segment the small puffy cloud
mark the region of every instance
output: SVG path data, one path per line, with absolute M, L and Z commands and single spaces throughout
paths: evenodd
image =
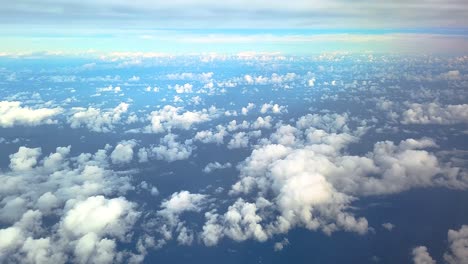
M 249 135 L 245 132 L 238 132 L 232 136 L 232 138 L 229 142 L 227 146 L 230 149 L 243 148 L 247 148 L 249 144 Z
M 461 78 L 460 71 L 458 70 L 450 70 L 450 71 L 440 74 L 441 78 L 448 80 L 459 80 Z
M 260 113 L 264 114 L 268 112 L 270 112 L 274 114 L 279 114 L 287 111 L 286 108 L 286 107 L 278 105 L 279 104 L 266 103 L 261 106 Z
M 177 238 L 178 243 L 182 245 L 189 245 L 193 242 L 194 238 L 193 232 L 184 226 L 184 222 L 180 220 L 181 215 L 186 212 L 200 212 L 207 200 L 207 196 L 202 194 L 194 194 L 187 191 L 180 191 L 172 194 L 170 198 L 163 200 L 161 204 L 162 209 L 157 212 L 157 215 L 161 218 L 157 221 L 161 223 L 159 231 L 163 237 L 162 243 L 173 238 L 173 232 L 178 233 Z
M 121 87 L 119 86 L 114 87 L 111 85 L 107 86 L 109 87 L 99 88 L 96 90 L 99 92 L 112 92 L 117 93 L 121 92 Z
M 144 132 L 153 133 L 161 133 L 175 128 L 187 130 L 193 125 L 196 124 L 209 121 L 215 116 L 216 112 L 216 108 L 205 109 L 198 111 L 183 111 L 183 107 L 175 107 L 170 105 L 166 105 L 161 109 L 157 111 L 153 111 L 148 118 L 151 120 L 151 124 L 145 128 Z
M 384 223 L 383 222 L 382 227 L 389 231 L 392 231 L 395 227 L 395 225 L 391 223 L 390 223 L 386 222 L 388 223 Z
M 222 164 L 218 162 L 213 162 L 215 163 L 208 163 L 203 170 L 204 173 L 210 173 L 214 171 L 214 170 L 218 170 L 223 169 L 230 168 L 232 167 L 231 163 L 228 162 L 224 164 Z
M 402 124 L 429 124 L 450 125 L 460 123 L 468 123 L 468 104 L 452 105 L 442 106 L 437 103 L 420 104 L 414 103 L 416 104 L 411 104 L 409 109 L 402 113 Z
M 10 155 L 10 168 L 14 171 L 25 171 L 29 170 L 37 164 L 38 160 L 38 158 L 41 154 L 41 149 L 39 148 L 29 148 L 21 146 L 18 150 L 19 151 L 15 153 Z
M 322 129 L 328 132 L 348 132 L 349 130 L 347 123 L 349 119 L 348 114 L 327 114 L 323 115 L 315 114 L 308 114 L 299 118 L 296 123 L 296 127 L 299 129 L 303 129 L 312 127 Z
M 128 79 L 128 80 L 132 82 L 136 82 L 140 80 L 140 77 L 138 76 L 133 75 L 132 77 Z
M 268 237 L 266 231 L 261 224 L 262 218 L 257 213 L 259 209 L 255 203 L 250 203 L 245 201 L 240 197 L 236 202 L 229 207 L 224 215 L 217 215 L 219 214 L 209 212 L 204 215 L 208 219 L 203 227 L 202 238 L 205 245 L 210 246 L 216 245 L 220 239 L 226 236 L 236 241 L 244 241 L 248 239 L 254 239 L 258 241 L 265 241 Z
M 278 242 L 277 241 L 274 245 L 274 250 L 276 251 L 280 251 L 284 249 L 284 247 L 288 246 L 289 244 L 289 240 L 286 238 L 285 237 L 282 241 Z
M 236 120 L 233 120 L 229 122 L 226 128 L 227 128 L 227 130 L 231 132 L 239 130 L 246 130 L 250 128 L 250 126 L 249 122 L 245 121 L 245 120 L 238 124 Z
M 109 110 L 103 110 L 91 107 L 87 108 L 73 108 L 74 113 L 68 118 L 69 125 L 73 128 L 85 127 L 92 131 L 97 132 L 108 132 L 112 131 L 115 125 L 120 123 L 123 114 L 127 112 L 129 104 L 121 102 L 118 106 L 113 109 Z
M 416 264 L 435 264 L 436 262 L 429 254 L 426 247 L 424 246 L 418 246 L 412 250 L 413 259 L 413 263 Z
M 259 117 L 252 123 L 251 127 L 254 129 L 269 129 L 272 127 L 271 120 L 272 122 L 272 118 L 271 116 L 267 116 L 265 117 Z
M 198 131 L 195 136 L 194 139 L 195 141 L 199 141 L 203 143 L 210 143 L 223 144 L 224 142 L 224 137 L 228 134 L 225 129 L 224 127 L 220 126 L 217 127 L 217 132 L 212 132 L 214 131 L 208 130 Z
M 206 196 L 201 194 L 193 194 L 187 191 L 181 191 L 172 194 L 170 198 L 165 200 L 160 204 L 163 209 L 164 213 L 178 214 L 182 213 L 186 211 L 200 211 L 201 207 L 205 201 Z
M 188 83 L 187 83 L 183 85 L 178 85 L 177 83 L 174 87 L 175 91 L 180 94 L 181 93 L 192 93 L 193 91 L 192 92 L 193 85 L 192 85 Z
M 152 155 L 155 155 L 158 160 L 164 160 L 170 162 L 180 160 L 188 159 L 190 156 L 194 147 L 192 145 L 192 141 L 187 139 L 184 143 L 176 142 L 177 136 L 173 134 L 168 134 L 162 138 L 161 138 L 159 146 L 154 147 L 151 149 Z
M 250 75 L 244 75 L 244 81 L 248 84 L 253 84 L 254 82 L 254 78 Z
M 214 74 L 213 72 L 192 73 L 190 72 L 184 72 L 182 73 L 175 73 L 167 74 L 166 77 L 167 79 L 172 80 L 196 80 L 204 82 L 211 80 Z
M 251 103 L 247 103 L 249 104 L 245 107 L 242 107 L 241 111 L 242 115 L 247 115 L 249 111 L 255 108 L 255 104 Z
M 22 126 L 36 126 L 44 124 L 53 124 L 58 121 L 51 119 L 56 116 L 62 112 L 62 108 L 39 108 L 35 109 L 28 107 L 22 107 L 21 102 L 15 101 L 0 101 L 0 127 L 11 127 L 19 125 Z
M 110 157 L 113 164 L 123 164 L 131 162 L 133 158 L 133 148 L 135 147 L 136 143 L 135 141 L 131 140 L 129 141 L 123 141 L 119 142 L 111 154 Z

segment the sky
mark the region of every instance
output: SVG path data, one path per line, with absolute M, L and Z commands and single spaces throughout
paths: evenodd
M 3 1 L 0 12 L 1 38 L 0 49 L 4 53 L 59 52 L 76 53 L 94 51 L 102 53 L 120 51 L 161 52 L 175 54 L 200 53 L 205 52 L 232 53 L 243 51 L 260 51 L 309 54 L 327 51 L 348 51 L 444 53 L 464 53 L 467 48 L 467 21 L 468 9 L 465 1 L 290 1 L 247 1 L 233 0 L 220 2 L 207 0 L 201 1 L 182 0 L 178 1 L 75 1 L 21 1 Z

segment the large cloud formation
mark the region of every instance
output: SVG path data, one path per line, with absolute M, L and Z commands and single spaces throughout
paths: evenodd
M 0 173 L 1 186 L 0 191 L 0 222 L 6 228 L 0 229 L 0 262 L 47 263 L 53 262 L 62 263 L 72 261 L 78 263 L 114 263 L 129 258 L 133 254 L 120 252 L 117 248 L 117 242 L 129 241 L 128 235 L 139 214 L 136 205 L 122 196 L 132 188 L 129 176 L 121 176 L 109 169 L 107 152 L 109 148 L 98 150 L 95 154 L 83 153 L 75 157 L 69 157 L 70 146 L 57 148 L 55 152 L 41 158 L 42 152 L 40 148 L 19 147 L 19 151 L 10 155 L 10 171 Z
M 44 124 L 53 124 L 58 122 L 52 118 L 64 111 L 60 108 L 39 108 L 35 109 L 28 107 L 22 107 L 21 102 L 15 101 L 0 101 L 0 127 L 11 127 L 19 125 L 24 126 L 36 126 Z
M 402 123 L 407 124 L 432 124 L 449 125 L 461 123 L 468 123 L 468 104 L 452 105 L 442 106 L 437 103 L 419 104 L 415 103 L 410 105 L 410 108 L 403 113 L 403 118 Z
M 238 166 L 240 173 L 240 180 L 232 186 L 231 195 L 240 196 L 223 214 L 213 211 L 206 213 L 206 223 L 203 228 L 202 237 L 205 245 L 214 245 L 223 237 L 228 237 L 238 241 L 253 239 L 263 241 L 276 234 L 284 233 L 297 226 L 324 231 L 327 235 L 337 230 L 345 230 L 365 234 L 368 230 L 368 221 L 364 218 L 354 216 L 350 209 L 351 203 L 360 196 L 393 194 L 413 188 L 435 186 L 444 186 L 454 188 L 468 188 L 468 176 L 462 168 L 454 167 L 449 163 L 443 163 L 429 150 L 438 148 L 437 144 L 429 138 L 403 140 L 399 144 L 389 141 L 376 142 L 372 151 L 363 156 L 355 156 L 346 154 L 345 150 L 351 143 L 356 142 L 365 130 L 363 127 L 349 128 L 347 115 L 327 114 L 325 115 L 309 115 L 299 118 L 295 127 L 288 125 L 279 126 L 269 139 L 261 140 L 248 158 Z

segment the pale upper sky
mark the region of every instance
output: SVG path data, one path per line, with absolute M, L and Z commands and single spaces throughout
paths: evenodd
M 410 1 L 334 0 L 330 1 L 294 0 L 283 1 L 271 0 L 176 0 L 166 1 L 136 0 L 130 1 L 116 0 L 0 0 L 0 51 L 9 52 L 101 50 L 99 51 L 124 51 L 199 52 L 235 52 L 243 50 L 292 51 L 302 52 L 349 49 L 383 51 L 393 50 L 410 51 L 425 46 L 428 52 L 440 51 L 445 48 L 462 53 L 467 52 L 468 5 L 466 0 L 420 0 Z

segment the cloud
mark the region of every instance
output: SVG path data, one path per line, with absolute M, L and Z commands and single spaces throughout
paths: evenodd
M 100 236 L 106 234 L 124 238 L 123 237 L 136 219 L 138 215 L 134 210 L 135 205 L 122 198 L 118 198 L 108 199 L 101 195 L 99 196 L 92 196 L 83 201 L 77 202 L 67 213 L 64 217 L 61 224 L 61 229 L 65 232 L 76 237 L 81 237 L 91 233 Z
M 274 245 L 274 250 L 277 251 L 282 251 L 285 247 L 289 245 L 289 240 L 286 238 L 285 237 L 282 241 L 278 242 L 277 241 Z
M 459 230 L 448 230 L 448 240 L 449 246 L 448 251 L 445 252 L 443 256 L 446 263 L 451 264 L 468 263 L 468 226 L 463 224 Z M 413 256 L 413 262 L 416 264 L 435 264 L 437 261 L 433 260 L 425 246 L 419 246 L 414 248 L 412 252 Z
M 412 252 L 413 258 L 413 263 L 416 264 L 435 264 L 436 262 L 436 261 L 432 259 L 432 258 L 429 254 L 426 247 L 424 246 L 419 246 L 415 248 L 414 248 Z
M 263 104 L 260 110 L 260 113 L 264 114 L 268 112 L 270 112 L 274 114 L 278 114 L 282 113 L 287 112 L 286 107 L 278 105 L 279 104 L 266 103 L 264 104 Z
M 31 169 L 37 164 L 37 160 L 38 158 L 41 154 L 41 149 L 39 148 L 34 148 L 20 147 L 16 153 L 10 155 L 10 165 L 9 167 L 14 171 L 26 171 Z
M 186 211 L 199 211 L 201 206 L 205 200 L 206 196 L 201 194 L 193 194 L 187 191 L 181 191 L 172 194 L 169 200 L 165 200 L 160 204 L 163 209 L 161 213 L 179 214 Z
M 96 132 L 111 132 L 114 128 L 114 126 L 120 123 L 123 114 L 127 112 L 129 104 L 121 102 L 118 106 L 113 109 L 109 110 L 103 110 L 91 107 L 86 108 L 77 108 L 71 109 L 75 112 L 67 119 L 72 129 L 73 128 L 85 127 L 91 131 Z
M 252 123 L 251 127 L 254 129 L 269 129 L 272 127 L 271 120 L 272 122 L 272 117 L 270 116 L 266 116 L 265 118 L 261 117 L 259 117 Z
M 242 115 L 247 115 L 249 111 L 255 108 L 255 104 L 251 103 L 247 103 L 249 104 L 245 107 L 242 107 L 241 111 Z
M 188 83 L 187 83 L 183 85 L 178 85 L 177 83 L 174 87 L 175 91 L 180 94 L 181 93 L 192 93 L 193 91 L 192 92 L 193 85 L 192 85 Z
M 64 111 L 60 108 L 39 108 L 35 109 L 28 107 L 22 107 L 21 102 L 15 101 L 0 101 L 0 127 L 26 126 L 36 126 L 46 124 L 54 124 L 58 121 L 51 119 Z
M 183 107 L 175 107 L 170 105 L 166 105 L 161 109 L 157 111 L 153 111 L 149 117 L 151 121 L 151 125 L 145 127 L 144 131 L 150 133 L 161 133 L 165 131 L 170 131 L 175 128 L 180 129 L 188 130 L 192 125 L 200 123 L 209 121 L 215 117 L 217 110 L 213 107 L 208 110 L 204 109 L 200 111 L 183 111 Z
M 224 138 L 229 133 L 227 133 L 225 128 L 221 126 L 216 126 L 217 132 L 212 132 L 214 131 L 208 130 L 198 131 L 194 137 L 194 141 L 199 141 L 206 144 L 207 143 L 215 143 L 219 145 L 224 143 Z
M 228 162 L 224 164 L 222 164 L 218 162 L 213 162 L 215 163 L 208 163 L 203 170 L 204 173 L 210 173 L 214 171 L 214 170 L 218 170 L 223 169 L 230 168 L 232 167 L 231 163 Z
M 392 231 L 395 227 L 395 225 L 391 223 L 390 223 L 386 222 L 388 223 L 384 223 L 383 222 L 382 227 L 389 231 Z
M 117 93 L 121 92 L 121 87 L 119 86 L 114 87 L 111 85 L 107 86 L 109 87 L 99 88 L 96 90 L 99 92 L 112 92 Z
M 157 212 L 157 215 L 163 219 L 158 220 L 160 228 L 159 232 L 163 237 L 160 243 L 164 243 L 168 240 L 172 239 L 174 232 L 178 233 L 177 238 L 178 243 L 182 245 L 191 245 L 194 239 L 194 235 L 192 231 L 188 229 L 180 219 L 181 215 L 186 212 L 200 212 L 206 203 L 208 196 L 201 194 L 194 194 L 187 191 L 180 191 L 172 194 L 169 198 L 162 201 L 161 206 L 162 209 Z
M 113 164 L 123 164 L 131 162 L 133 158 L 133 148 L 135 147 L 136 143 L 135 141 L 131 140 L 129 141 L 123 141 L 119 142 L 111 154 L 110 157 Z
M 468 225 L 464 225 L 458 230 L 449 230 L 448 233 L 449 251 L 444 254 L 444 259 L 447 263 L 451 264 L 462 263 L 468 263 Z
M 398 144 L 388 141 L 376 142 L 373 150 L 362 156 L 347 155 L 345 150 L 348 145 L 357 141 L 365 129 L 361 127 L 352 129 L 348 126 L 347 115 L 326 114 L 322 115 L 308 115 L 298 118 L 296 126 L 286 125 L 278 126 L 277 131 L 270 136 L 270 140 L 260 140 L 248 158 L 238 165 L 240 173 L 239 179 L 232 187 L 229 193 L 234 196 L 240 196 L 225 214 L 213 213 L 206 215 L 207 220 L 202 235 L 205 244 L 212 245 L 225 236 L 236 240 L 255 239 L 261 241 L 277 234 L 285 233 L 296 227 L 304 227 L 311 230 L 320 230 L 327 234 L 340 230 L 344 230 L 361 234 L 368 232 L 368 221 L 364 218 L 355 216 L 349 209 L 352 202 L 359 197 L 371 195 L 380 195 L 397 193 L 413 188 L 420 188 L 434 186 L 443 186 L 451 188 L 464 189 L 468 188 L 466 173 L 462 168 L 454 167 L 449 163 L 443 163 L 429 150 L 438 148 L 437 144 L 429 138 L 403 140 Z M 250 208 L 252 222 L 245 222 L 235 213 L 236 209 L 246 207 Z M 245 201 L 249 197 L 255 201 Z M 391 227 L 387 222 L 384 227 Z
M 468 123 L 468 104 L 452 105 L 442 106 L 437 103 L 433 103 L 421 104 L 411 104 L 409 109 L 402 113 L 402 124 L 428 124 L 451 125 L 461 123 Z
M 157 159 L 172 162 L 172 161 L 188 159 L 190 156 L 194 147 L 192 145 L 192 140 L 187 140 L 182 143 L 176 142 L 177 136 L 173 134 L 168 134 L 160 139 L 160 145 L 152 148 L 151 151 L 152 155 L 155 155 Z
M 58 147 L 55 152 L 43 157 L 41 148 L 20 147 L 16 153 L 10 155 L 10 171 L 0 172 L 0 180 L 4 183 L 0 188 L 0 221 L 4 228 L 0 229 L 0 262 L 15 262 L 48 263 L 52 261 L 59 263 L 71 262 L 84 263 L 105 263 L 124 262 L 130 255 L 118 251 L 116 242 L 131 239 L 130 231 L 139 215 L 136 205 L 121 196 L 131 189 L 129 177 L 120 175 L 109 169 L 107 153 L 109 147 L 99 150 L 95 154 L 83 153 L 74 157 L 69 157 L 70 147 Z
M 230 149 L 243 148 L 247 148 L 249 143 L 249 137 L 247 133 L 245 132 L 238 132 L 232 136 L 232 138 L 228 143 L 227 147 Z

